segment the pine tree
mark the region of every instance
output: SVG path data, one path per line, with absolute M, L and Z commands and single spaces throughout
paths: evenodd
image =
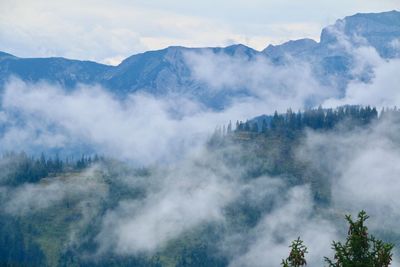
M 368 236 L 368 229 L 365 225 L 365 221 L 369 218 L 364 210 L 358 214 L 358 218 L 355 222 L 350 215 L 346 215 L 346 219 L 349 224 L 349 229 L 347 238 L 345 243 L 337 242 L 333 242 L 332 247 L 335 253 L 333 261 L 325 256 L 325 260 L 329 265 L 329 267 L 389 267 L 392 260 L 392 253 L 393 245 L 376 239 L 372 236 Z
M 289 255 L 287 259 L 283 260 L 282 261 L 281 265 L 284 267 L 298 267 L 305 266 L 307 263 L 305 259 L 305 254 L 309 252 L 307 252 L 307 247 L 304 245 L 302 240 L 301 240 L 299 236 L 298 239 L 294 240 L 290 246 L 291 250 Z

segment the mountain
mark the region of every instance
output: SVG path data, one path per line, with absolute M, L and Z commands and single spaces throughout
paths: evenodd
M 4 53 L 4 57 L 0 55 L 0 88 L 4 86 L 9 77 L 14 76 L 18 77 L 25 81 L 37 82 L 44 81 L 60 84 L 67 88 L 71 89 L 79 83 L 90 84 L 101 84 L 120 96 L 141 90 L 155 95 L 172 94 L 186 95 L 190 98 L 195 98 L 206 105 L 217 109 L 222 108 L 226 102 L 228 92 L 220 90 L 211 93 L 203 88 L 207 86 L 193 80 L 190 68 L 185 57 L 185 52 L 203 52 L 208 51 L 215 54 L 223 53 L 229 56 L 244 56 L 250 59 L 259 54 L 256 50 L 240 44 L 221 48 L 200 48 L 170 47 L 160 50 L 150 51 L 132 56 L 124 60 L 117 66 L 104 65 L 89 61 L 81 61 L 62 58 L 20 58 Z
M 270 45 L 262 52 L 269 57 L 276 60 L 278 58 L 287 55 L 298 57 L 303 56 L 325 57 L 334 54 L 341 54 L 345 53 L 340 43 L 344 36 L 353 46 L 358 46 L 362 44 L 374 47 L 381 56 L 385 58 L 398 57 L 398 48 L 395 44 L 399 41 L 400 35 L 400 12 L 396 11 L 390 11 L 379 13 L 360 13 L 337 20 L 335 24 L 325 27 L 322 31 L 320 37 L 320 42 L 318 43 L 311 39 L 301 39 L 293 41 L 289 41 L 280 45 Z
M 389 11 L 391 12 L 375 13 L 371 13 L 365 14 L 359 13 L 352 16 L 346 17 L 342 20 L 338 20 L 335 24 L 327 27 L 322 30 L 321 37 L 321 45 L 325 47 L 338 41 L 334 33 L 340 30 L 351 39 L 354 44 L 358 42 L 366 42 L 370 45 L 373 46 L 382 57 L 389 58 L 397 56 L 398 52 L 394 43 L 399 41 L 400 33 L 400 12 L 396 11 Z M 359 40 L 361 36 L 363 40 Z
M 280 61 L 285 56 L 289 55 L 293 57 L 298 57 L 304 54 L 308 54 L 311 50 L 316 48 L 317 46 L 318 48 L 318 43 L 311 39 L 309 39 L 305 38 L 307 39 L 302 39 L 291 41 L 289 41 L 283 44 L 279 45 L 270 45 L 262 51 L 264 54 L 274 62 Z
M 43 80 L 53 83 L 58 83 L 67 87 L 75 86 L 78 82 L 90 84 L 98 82 L 101 75 L 112 67 L 94 62 L 86 61 L 72 60 L 58 57 L 52 58 L 20 58 L 4 53 L 0 53 L 0 83 L 3 85 L 6 80 L 11 76 L 15 76 L 20 78 L 25 81 L 30 81 L 35 82 Z
M 350 80 L 356 78 L 350 71 L 353 63 L 353 54 L 342 45 L 343 39 L 355 47 L 368 44 L 375 48 L 380 55 L 385 58 L 391 58 L 399 56 L 398 49 L 400 37 L 400 12 L 396 11 L 379 13 L 357 14 L 340 19 L 334 24 L 322 29 L 320 43 L 310 39 L 293 40 L 279 45 L 270 45 L 261 52 L 240 44 L 221 48 L 190 48 L 175 46 L 155 51 L 151 51 L 131 56 L 123 61 L 117 66 L 110 66 L 88 61 L 73 60 L 62 58 L 20 58 L 0 51 L 0 87 L 4 87 L 5 83 L 10 76 L 15 76 L 27 81 L 47 81 L 53 83 L 58 83 L 68 88 L 73 88 L 77 83 L 92 84 L 101 84 L 118 95 L 122 96 L 135 91 L 142 90 L 155 95 L 170 94 L 188 95 L 213 108 L 222 108 L 228 100 L 227 91 L 216 90 L 205 90 L 207 85 L 195 80 L 192 76 L 191 70 L 185 57 L 185 52 L 201 52 L 206 51 L 216 54 L 224 54 L 231 57 L 238 56 L 245 57 L 249 60 L 259 57 L 264 57 L 274 64 L 285 64 L 292 59 L 309 61 L 314 68 L 314 71 L 323 83 L 333 82 L 344 88 Z M 368 80 L 368 76 L 364 76 L 363 80 Z

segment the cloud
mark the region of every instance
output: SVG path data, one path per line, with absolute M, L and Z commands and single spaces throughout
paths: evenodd
M 336 231 L 335 226 L 328 221 L 314 215 L 313 202 L 310 196 L 310 190 L 308 186 L 301 186 L 290 189 L 286 195 L 286 199 L 271 212 L 266 214 L 252 232 L 253 238 L 247 251 L 243 254 L 235 257 L 229 266 L 279 266 L 282 260 L 286 258 L 290 250 L 288 247 L 292 240 L 296 239 L 300 236 L 308 248 L 309 254 L 306 255 L 308 265 L 313 266 L 321 265 L 323 261 L 323 257 L 330 254 L 330 242 L 336 238 Z
M 107 196 L 107 191 L 104 183 L 102 184 L 96 171 L 96 166 L 78 175 L 66 177 L 50 177 L 36 184 L 27 183 L 14 188 L 10 187 L 2 187 L 3 193 L 3 208 L 6 213 L 17 216 L 25 216 L 57 205 L 67 198 L 71 200 L 83 198 L 88 201 L 94 198 L 103 198 Z
M 400 217 L 397 207 L 400 205 L 398 195 L 400 184 L 398 178 L 400 159 L 398 134 L 399 130 L 398 115 L 393 116 L 388 114 L 383 119 L 364 129 L 357 129 L 346 131 L 337 131 L 333 133 L 323 133 L 309 132 L 304 145 L 300 150 L 300 158 L 309 162 L 314 167 L 324 173 L 331 185 L 332 208 L 334 213 L 350 213 L 354 215 L 361 210 L 366 210 L 371 217 L 368 222 L 371 234 L 387 240 L 394 240 L 400 234 L 396 226 Z
M 41 0 L 34 3 L 27 1 L 2 1 L 1 6 L 1 12 L 0 35 L 4 41 L 0 49 L 24 57 L 37 57 L 58 56 L 96 61 L 115 64 L 120 62 L 111 59 L 125 58 L 133 54 L 153 49 L 160 49 L 171 45 L 197 46 L 220 46 L 226 44 L 226 40 L 230 39 L 255 45 L 261 50 L 269 41 L 278 39 L 264 35 L 250 36 L 242 31 L 238 31 L 228 23 L 217 18 L 211 19 L 204 16 L 187 15 L 170 9 L 144 5 L 140 3 L 117 1 L 111 5 L 105 1 L 90 1 L 83 3 L 78 1 L 62 2 L 55 2 Z M 157 20 L 152 19 L 157 16 Z M 61 31 L 63 35 L 59 35 Z
M 239 50 L 232 56 L 222 53 L 213 53 L 206 50 L 199 52 L 186 52 L 185 57 L 191 69 L 193 79 L 206 84 L 206 87 L 216 91 L 222 91 L 229 95 L 235 93 L 239 95 L 241 93 L 253 98 L 254 103 L 261 102 L 264 107 L 262 112 L 267 112 L 271 113 L 277 110 L 283 112 L 288 108 L 301 109 L 305 107 L 315 105 L 323 99 L 337 95 L 336 89 L 324 87 L 315 76 L 309 63 L 302 61 L 293 59 L 284 65 L 274 65 L 269 60 L 262 56 L 249 57 L 244 51 Z M 238 102 L 243 100 L 238 98 Z
M 397 71 L 400 67 L 400 59 L 392 59 L 387 61 L 380 58 L 373 66 L 373 76 L 371 81 L 367 83 L 362 83 L 358 81 L 350 82 L 343 98 L 330 98 L 324 102 L 323 106 L 329 107 L 333 107 L 347 104 L 358 105 L 370 105 L 378 107 L 391 107 L 399 105 L 400 101 L 400 92 L 396 86 L 400 81 Z
M 125 58 L 133 54 L 151 49 L 158 49 L 173 45 L 183 45 L 193 47 L 224 46 L 228 40 L 249 45 L 261 50 L 271 43 L 276 44 L 293 39 L 305 37 L 317 39 L 322 26 L 332 23 L 338 18 L 358 12 L 372 12 L 392 10 L 399 7 L 395 0 L 381 0 L 378 5 L 374 0 L 365 1 L 361 4 L 343 1 L 339 4 L 333 1 L 321 3 L 315 0 L 304 1 L 300 3 L 289 1 L 231 1 L 228 6 L 223 1 L 185 2 L 180 0 L 166 1 L 113 1 L 111 5 L 109 1 L 58 1 L 40 0 L 36 1 L 16 0 L 3 0 L 0 4 L 0 34 L 2 41 L 0 49 L 23 57 L 35 57 L 58 56 L 98 61 L 115 64 L 119 61 L 109 59 Z M 299 10 L 306 10 L 306 12 L 296 12 Z
M 228 257 L 232 266 L 277 266 L 287 256 L 289 243 L 300 235 L 311 251 L 307 258 L 312 266 L 321 263 L 324 256 L 330 256 L 330 242 L 336 238 L 336 227 L 325 219 L 316 216 L 309 185 L 300 186 L 287 190 L 287 185 L 284 181 L 286 177 L 271 177 L 263 176 L 249 180 L 241 179 L 241 172 L 246 166 L 234 167 L 225 165 L 223 155 L 215 152 L 203 151 L 203 153 L 186 159 L 173 167 L 163 168 L 152 173 L 144 184 L 135 182 L 134 178 L 126 183 L 132 191 L 139 187 L 146 191 L 144 198 L 128 199 L 119 202 L 118 206 L 108 211 L 103 218 L 101 230 L 96 239 L 100 247 L 98 253 L 102 255 L 111 252 L 121 255 L 134 255 L 153 254 L 164 249 L 170 241 L 180 238 L 184 234 L 205 224 L 210 223 L 221 225 L 225 229 L 223 239 L 217 246 L 219 248 L 217 252 Z M 229 225 L 229 216 L 226 210 L 229 206 L 241 205 L 240 203 L 261 208 L 263 216 L 255 227 L 239 231 L 232 231 Z
M 89 150 L 146 165 L 158 162 L 174 161 L 199 148 L 203 145 L 217 125 L 227 124 L 231 120 L 252 118 L 264 113 L 271 113 L 276 110 L 284 111 L 289 107 L 299 109 L 332 95 L 332 91 L 327 90 L 318 83 L 306 63 L 293 62 L 284 66 L 274 66 L 262 57 L 251 61 L 238 54 L 231 58 L 224 54 L 211 54 L 207 51 L 203 53 L 190 53 L 185 56 L 193 71 L 194 78 L 199 82 L 205 84 L 206 93 L 211 95 L 222 90 L 227 92 L 230 103 L 222 111 L 209 110 L 199 103 L 184 96 L 169 95 L 158 97 L 139 92 L 129 95 L 123 100 L 117 98 L 109 92 L 99 86 L 80 85 L 72 91 L 67 92 L 61 87 L 43 82 L 32 84 L 13 79 L 7 84 L 2 97 L 2 119 L 5 130 L 0 141 L 3 150 L 16 150 L 35 151 L 51 149 L 69 149 L 87 147 Z M 237 92 L 241 90 L 247 90 L 247 96 Z
M 144 165 L 184 158 L 188 151 L 194 151 L 202 145 L 217 125 L 225 124 L 231 120 L 244 120 L 266 113 L 270 114 L 277 110 L 284 113 L 288 107 L 297 110 L 322 104 L 327 107 L 348 104 L 360 104 L 382 106 L 395 105 L 399 102 L 394 85 L 398 83 L 396 72 L 400 59 L 385 60 L 379 57 L 375 50 L 360 40 L 361 46 L 355 47 L 348 38 L 339 32 L 339 43 L 349 54 L 353 55 L 354 67 L 352 71 L 355 78 L 350 82 L 341 98 L 338 88 L 325 86 L 321 84 L 310 63 L 289 57 L 285 64 L 276 66 L 261 56 L 248 57 L 244 48 L 239 50 L 232 56 L 222 53 L 214 53 L 206 49 L 199 52 L 185 52 L 184 58 L 196 83 L 201 84 L 205 94 L 218 100 L 218 95 L 222 95 L 229 100 L 222 111 L 209 110 L 188 96 L 169 95 L 158 97 L 143 93 L 133 93 L 122 100 L 117 98 L 107 90 L 98 86 L 80 85 L 69 93 L 57 86 L 44 83 L 30 84 L 13 79 L 9 82 L 3 94 L 1 120 L 6 129 L 0 140 L 3 150 L 22 149 L 28 151 L 38 151 L 50 148 L 61 149 L 85 147 L 91 152 L 95 151 L 123 159 L 128 159 Z M 362 78 L 363 74 L 372 77 L 365 83 Z M 16 120 L 17 116 L 21 116 L 22 120 Z
M 175 168 L 164 170 L 148 178 L 151 182 L 146 185 L 145 189 L 148 195 L 143 199 L 121 201 L 117 208 L 108 211 L 103 220 L 102 229 L 97 239 L 100 244 L 100 252 L 112 251 L 118 254 L 132 255 L 143 252 L 152 253 L 162 248 L 169 241 L 179 237 L 183 233 L 204 223 L 213 222 L 220 222 L 224 220 L 223 209 L 226 205 L 236 198 L 237 183 L 235 177 L 223 166 L 217 166 L 223 162 L 216 163 L 206 159 L 197 158 L 196 160 L 186 160 Z
M 34 84 L 13 80 L 7 85 L 1 99 L 2 111 L 0 118 L 5 130 L 0 140 L 1 149 L 66 149 L 82 145 L 89 146 L 95 151 L 138 165 L 153 166 L 161 163 L 144 181 L 134 175 L 118 178 L 115 182 L 124 184 L 128 189 L 145 191 L 142 196 L 117 199 L 116 207 L 109 207 L 98 221 L 102 222 L 96 239 L 100 253 L 112 252 L 121 255 L 135 255 L 142 252 L 153 253 L 165 247 L 168 242 L 205 223 L 218 223 L 225 226 L 227 217 L 224 211 L 229 205 L 242 201 L 259 204 L 270 198 L 276 199 L 278 203 L 269 210 L 264 210 L 261 219 L 255 227 L 237 235 L 229 233 L 222 242 L 224 252 L 232 256 L 232 251 L 238 251 L 231 262 L 231 266 L 277 266 L 287 254 L 289 242 L 300 235 L 310 249 L 309 262 L 311 266 L 321 265 L 322 256 L 329 256 L 330 240 L 337 239 L 335 226 L 322 217 L 316 216 L 308 184 L 283 192 L 285 176 L 275 180 L 269 177 L 259 177 L 251 181 L 240 181 L 240 173 L 248 166 L 226 167 L 222 158 L 204 151 L 204 144 L 216 125 L 224 124 L 231 120 L 249 118 L 276 110 L 283 111 L 290 107 L 296 109 L 318 104 L 327 99 L 324 105 L 335 105 L 346 103 L 385 105 L 399 101 L 389 86 L 397 81 L 396 72 L 398 60 L 383 60 L 373 53 L 365 46 L 355 50 L 350 46 L 347 51 L 354 51 L 360 68 L 353 71 L 358 74 L 371 67 L 375 74 L 367 85 L 358 80 L 351 81 L 344 98 L 338 100 L 336 89 L 321 86 L 307 63 L 290 59 L 286 65 L 275 66 L 263 58 L 257 57 L 253 60 L 239 53 L 232 57 L 208 52 L 185 54 L 195 80 L 208 86 L 211 92 L 228 92 L 232 102 L 221 111 L 210 110 L 188 98 L 169 95 L 158 97 L 142 93 L 134 93 L 121 100 L 99 86 L 80 85 L 72 91 L 45 83 Z M 398 131 L 389 121 L 370 129 L 342 134 L 309 133 L 301 155 L 318 167 L 323 158 L 333 184 L 333 201 L 335 209 L 353 212 L 368 206 L 373 217 L 380 218 L 384 213 L 387 225 L 394 226 L 399 216 L 395 210 L 398 205 L 396 197 L 397 187 L 396 174 L 400 170 L 391 163 L 400 160 L 394 140 Z M 89 179 L 59 177 L 36 184 L 26 184 L 14 189 L 0 188 L 6 213 L 22 216 L 48 208 L 61 202 L 68 197 L 83 197 L 79 205 L 84 216 L 78 223 L 83 228 L 91 222 L 96 215 L 86 201 L 99 192 L 106 194 L 108 187 L 99 181 L 93 182 Z M 80 233 L 74 230 L 70 234 L 72 240 L 76 240 Z M 247 89 L 248 95 L 236 94 Z M 381 229 L 375 222 L 372 229 Z M 239 240 L 239 247 L 232 243 Z
M 400 102 L 397 89 L 395 85 L 399 83 L 399 78 L 396 72 L 400 65 L 400 59 L 397 57 L 387 59 L 381 57 L 376 49 L 368 43 L 364 37 L 357 35 L 348 36 L 345 32 L 345 20 L 336 22 L 338 23 L 325 29 L 336 38 L 337 42 L 333 43 L 329 48 L 337 53 L 343 53 L 352 60 L 349 72 L 351 78 L 344 91 L 342 96 L 335 95 L 322 101 L 323 107 L 334 107 L 346 105 L 370 105 L 378 107 L 392 107 L 398 105 Z M 396 50 L 396 38 L 388 45 Z
M 51 147 L 62 148 L 82 144 L 96 147 L 99 153 L 106 153 L 122 159 L 130 159 L 143 164 L 157 161 L 161 159 L 166 159 L 167 153 L 173 157 L 174 151 L 186 146 L 185 141 L 193 140 L 196 134 L 210 130 L 210 126 L 204 125 L 198 125 L 196 121 L 174 119 L 169 112 L 174 107 L 174 113 L 184 112 L 201 111 L 197 106 L 186 105 L 183 98 L 181 107 L 191 107 L 189 111 L 176 109 L 168 99 L 158 99 L 152 96 L 144 94 L 137 94 L 129 96 L 125 101 L 120 101 L 99 87 L 89 87 L 83 86 L 75 91 L 69 93 L 58 87 L 42 83 L 37 85 L 27 84 L 20 81 L 13 81 L 4 92 L 2 106 L 7 112 L 8 120 L 11 124 L 1 140 L 4 149 L 11 149 L 19 145 L 21 149 L 28 148 L 33 144 L 46 149 Z M 13 116 L 17 112 L 20 119 L 21 124 L 13 124 Z M 183 136 L 178 136 L 183 132 L 187 133 Z

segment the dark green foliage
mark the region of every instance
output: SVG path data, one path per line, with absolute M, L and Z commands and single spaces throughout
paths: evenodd
M 44 178 L 67 172 L 75 172 L 84 169 L 94 163 L 96 163 L 104 159 L 96 155 L 93 160 L 91 156 L 82 156 L 80 159 L 76 161 L 69 159 L 61 160 L 58 155 L 46 158 L 43 152 L 39 158 L 29 157 L 25 152 L 17 153 L 10 152 L 3 155 L 0 159 L 0 165 L 2 172 L 0 175 L 0 183 L 7 185 L 18 185 L 24 183 L 35 183 Z
M 289 246 L 291 249 L 290 253 L 287 259 L 283 260 L 282 261 L 281 265 L 284 267 L 298 267 L 305 266 L 307 263 L 305 258 L 305 254 L 309 252 L 307 252 L 307 247 L 304 245 L 302 240 L 301 240 L 299 236 L 297 239 L 293 241 L 291 245 Z
M 18 219 L 15 219 L 9 216 L 0 215 L 0 266 L 40 266 L 44 261 L 45 256 L 37 245 L 33 243 L 29 242 L 24 242 L 24 232 L 22 228 Z
M 136 179 L 148 179 L 152 170 L 144 168 L 133 168 L 128 164 L 119 161 L 108 159 L 82 157 L 77 161 L 70 160 L 60 161 L 62 169 L 57 171 L 58 177 L 53 177 L 53 169 L 58 159 L 48 159 L 43 155 L 38 159 L 23 154 L 25 165 L 15 163 L 21 159 L 19 154 L 11 153 L 3 157 L 2 166 L 4 170 L 9 170 L 7 175 L 11 180 L 18 172 L 19 182 L 15 183 L 2 184 L 10 188 L 17 188 L 25 183 L 46 185 L 52 179 L 68 180 L 72 177 L 80 177 L 82 171 L 95 162 L 99 163 L 98 173 L 96 173 L 96 178 L 108 185 L 109 197 L 98 202 L 99 208 L 92 207 L 91 213 L 97 213 L 86 226 L 80 230 L 79 223 L 82 219 L 81 203 L 86 200 L 77 196 L 67 197 L 60 203 L 35 212 L 16 216 L 0 211 L 0 266 L 84 266 L 88 267 L 109 266 L 123 267 L 124 266 L 153 267 L 170 266 L 228 266 L 228 261 L 224 256 L 217 253 L 217 246 L 221 229 L 214 227 L 203 227 L 188 233 L 183 237 L 168 243 L 163 251 L 158 252 L 154 255 L 141 254 L 135 255 L 118 255 L 111 253 L 104 255 L 95 255 L 98 248 L 96 237 L 101 229 L 102 217 L 106 211 L 114 208 L 122 201 L 127 199 L 131 200 L 146 198 L 146 188 L 132 188 L 121 182 L 121 178 L 132 177 Z M 34 166 L 34 162 L 39 162 L 46 172 L 33 183 L 24 165 Z M 68 244 L 69 230 L 78 225 L 80 242 L 76 244 Z M 9 168 L 15 165 L 14 169 Z M 24 168 L 22 172 L 19 168 Z
M 349 224 L 349 229 L 347 238 L 345 243 L 337 242 L 333 242 L 332 247 L 335 253 L 333 260 L 325 258 L 330 267 L 364 267 L 368 266 L 373 267 L 388 267 L 392 260 L 392 253 L 393 245 L 376 239 L 368 234 L 368 229 L 365 225 L 365 221 L 369 218 L 364 210 L 358 214 L 358 218 L 355 222 L 350 215 L 346 215 L 346 219 Z
M 281 134 L 288 134 L 308 128 L 316 130 L 327 130 L 332 129 L 340 123 L 347 122 L 352 122 L 348 124 L 354 127 L 355 126 L 362 126 L 370 123 L 378 118 L 378 113 L 376 109 L 369 106 L 365 107 L 355 106 L 346 106 L 333 109 L 322 109 L 322 107 L 315 109 L 309 109 L 302 112 L 295 113 L 290 109 L 284 114 L 278 114 L 276 111 L 271 118 L 269 124 L 264 118 L 261 122 L 257 121 L 237 122 L 236 127 L 236 132 L 260 132 L 265 133 L 269 130 Z M 392 113 L 396 111 L 398 110 L 393 110 Z

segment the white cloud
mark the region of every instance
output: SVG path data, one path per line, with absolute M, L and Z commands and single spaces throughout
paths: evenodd
M 327 88 L 320 84 L 312 72 L 310 64 L 303 61 L 293 60 L 286 64 L 281 66 L 274 65 L 263 57 L 259 56 L 254 59 L 249 59 L 245 54 L 239 53 L 233 56 L 229 56 L 223 53 L 217 54 L 206 51 L 200 52 L 188 52 L 185 56 L 192 71 L 192 77 L 196 80 L 206 84 L 206 87 L 215 90 L 226 90 L 228 94 L 232 92 L 245 92 L 254 98 L 254 102 L 260 101 L 264 106 L 264 112 L 272 113 L 276 110 L 283 112 L 288 108 L 300 109 L 308 105 L 312 105 L 337 94 L 335 88 Z
M 232 93 L 231 104 L 222 111 L 209 110 L 192 100 L 174 95 L 161 97 L 157 97 L 141 93 L 133 93 L 121 101 L 99 86 L 89 86 L 81 85 L 71 92 L 65 92 L 62 88 L 44 83 L 32 84 L 13 79 L 6 85 L 2 101 L 6 122 L 10 124 L 0 140 L 3 150 L 23 149 L 29 152 L 33 146 L 37 150 L 49 148 L 66 148 L 81 144 L 94 148 L 97 152 L 124 159 L 129 159 L 140 164 L 150 164 L 161 161 L 171 161 L 185 156 L 187 152 L 194 151 L 204 143 L 216 126 L 226 124 L 231 120 L 243 120 L 265 113 L 271 113 L 276 110 L 284 111 L 289 107 L 298 109 L 331 95 L 333 92 L 321 87 L 314 78 L 307 63 L 296 62 L 283 66 L 274 66 L 261 57 L 253 61 L 248 61 L 240 55 L 230 58 L 223 54 L 186 54 L 196 79 L 210 87 L 210 95 L 221 88 Z M 241 96 L 234 93 L 245 87 L 252 96 Z M 16 112 L 24 120 L 13 120 Z
M 383 120 L 364 129 L 358 129 L 333 133 L 319 133 L 309 132 L 300 157 L 306 159 L 329 179 L 332 189 L 332 207 L 335 212 L 355 214 L 361 210 L 366 210 L 371 217 L 368 222 L 371 234 L 381 237 L 383 233 L 390 233 L 391 237 L 400 234 L 396 226 L 400 218 L 400 214 L 397 207 L 400 205 L 398 195 L 400 184 L 398 177 L 400 160 L 398 131 L 399 133 L 398 118 L 387 115 Z
M 221 111 L 211 111 L 188 99 L 168 96 L 159 98 L 141 93 L 133 94 L 121 101 L 99 87 L 81 86 L 67 93 L 63 88 L 43 83 L 29 84 L 14 79 L 8 84 L 2 98 L 2 121 L 12 124 L 0 141 L 3 149 L 17 148 L 22 149 L 34 145 L 49 147 L 66 147 L 80 142 L 94 146 L 98 151 L 120 159 L 128 159 L 140 164 L 153 164 L 159 162 L 171 162 L 177 164 L 169 169 L 161 169 L 146 186 L 148 191 L 145 199 L 121 201 L 116 208 L 108 211 L 103 221 L 102 230 L 97 239 L 104 251 L 111 250 L 120 254 L 132 254 L 157 250 L 173 239 L 205 222 L 224 222 L 223 208 L 241 197 L 242 189 L 252 188 L 257 202 L 264 196 L 275 195 L 280 185 L 258 183 L 246 185 L 238 181 L 233 170 L 227 170 L 218 159 L 206 157 L 200 149 L 216 125 L 237 119 L 244 119 L 276 110 L 283 111 L 287 108 L 303 108 L 311 99 L 322 100 L 337 94 L 321 86 L 312 75 L 309 65 L 295 61 L 283 66 L 272 66 L 268 61 L 258 58 L 254 61 L 249 61 L 241 55 L 229 58 L 222 54 L 215 55 L 207 53 L 187 55 L 196 79 L 209 85 L 212 90 L 224 89 L 235 93 L 245 86 L 254 97 L 234 97 L 232 104 Z M 313 152 L 314 160 L 319 162 L 321 158 L 329 158 L 332 174 L 340 175 L 334 188 L 341 198 L 334 198 L 336 206 L 342 208 L 348 204 L 343 199 L 354 204 L 351 209 L 357 210 L 367 205 L 372 208 L 372 215 L 379 215 L 378 211 L 387 209 L 392 217 L 386 222 L 390 225 L 398 220 L 398 212 L 392 212 L 398 203 L 395 197 L 398 184 L 395 179 L 398 168 L 391 164 L 400 158 L 390 140 L 399 129 L 385 131 L 385 126 L 350 136 L 311 135 L 307 149 Z M 231 266 L 270 264 L 275 267 L 287 255 L 289 242 L 299 235 L 304 239 L 310 251 L 310 265 L 319 265 L 322 257 L 328 255 L 330 240 L 335 239 L 335 228 L 325 220 L 314 217 L 309 187 L 294 188 L 271 213 L 265 215 L 251 234 L 239 236 L 239 240 L 254 241 L 243 254 L 238 254 Z M 385 61 L 374 56 L 364 57 L 370 50 L 362 48 L 356 51 L 361 66 L 373 66 L 376 77 L 367 85 L 355 81 L 350 84 L 344 99 L 330 99 L 326 105 L 350 102 L 382 105 L 399 103 L 395 92 L 389 87 L 397 82 L 398 60 Z M 6 211 L 13 213 L 44 209 L 62 200 L 69 190 L 67 181 L 45 185 L 25 185 L 12 193 L 11 200 L 6 203 Z M 20 114 L 26 123 L 15 123 L 13 112 Z M 330 153 L 319 154 L 323 145 L 331 149 Z M 136 182 L 126 180 L 127 186 L 137 186 Z M 375 179 L 379 176 L 392 187 Z M 210 161 L 205 164 L 199 158 Z M 197 153 L 198 159 L 190 157 Z
M 93 167 L 78 175 L 66 177 L 50 177 L 36 184 L 27 183 L 14 188 L 10 187 L 0 187 L 6 192 L 5 197 L 6 195 L 5 201 L 3 198 L 3 207 L 5 212 L 13 215 L 22 216 L 40 211 L 59 204 L 67 198 L 72 199 L 81 199 L 82 197 L 87 201 L 100 198 L 104 198 L 108 192 L 105 184 L 99 178 L 96 167 Z
M 400 59 L 393 59 L 388 61 L 381 59 L 379 59 L 372 64 L 367 62 L 369 64 L 373 66 L 373 75 L 372 80 L 368 83 L 362 83 L 358 81 L 352 81 L 348 86 L 343 97 L 344 98 L 332 98 L 325 101 L 323 105 L 327 107 L 333 107 L 347 104 L 362 105 L 370 105 L 378 107 L 392 107 L 400 105 L 400 92 L 397 85 L 400 84 L 400 78 L 397 74 L 400 67 Z
M 238 188 L 234 177 L 223 166 L 208 160 L 190 159 L 182 162 L 175 168 L 165 170 L 149 178 L 153 180 L 146 185 L 147 196 L 143 199 L 121 201 L 116 209 L 110 211 L 104 216 L 102 229 L 97 239 L 100 244 L 100 252 L 111 250 L 116 253 L 132 255 L 142 252 L 153 252 L 163 247 L 169 241 L 178 237 L 183 233 L 196 227 L 203 223 L 225 220 L 221 209 L 236 197 Z
M 288 193 L 287 200 L 277 207 L 270 213 L 266 214 L 254 230 L 254 237 L 247 252 L 234 258 L 230 266 L 250 266 L 254 267 L 259 266 L 263 266 L 272 267 L 279 266 L 282 260 L 288 257 L 290 250 L 288 247 L 292 241 L 300 237 L 308 248 L 309 254 L 306 255 L 308 265 L 313 266 L 320 266 L 323 262 L 323 257 L 330 255 L 330 248 L 329 244 L 336 238 L 336 231 L 334 226 L 326 220 L 318 218 L 314 216 L 313 203 L 310 196 L 310 191 L 307 186 L 291 188 Z
M 130 159 L 143 164 L 165 159 L 175 151 L 186 145 L 187 138 L 193 138 L 198 132 L 205 133 L 211 126 L 202 129 L 200 125 L 196 126 L 198 122 L 187 120 L 182 121 L 172 118 L 169 112 L 173 104 L 163 99 L 157 99 L 149 95 L 137 94 L 128 97 L 125 101 L 121 102 L 100 88 L 96 87 L 83 87 L 71 93 L 67 93 L 60 88 L 44 84 L 34 85 L 29 85 L 19 81 L 13 81 L 3 95 L 3 109 L 19 112 L 27 123 L 22 125 L 15 125 L 6 132 L 2 140 L 3 147 L 10 149 L 15 145 L 27 148 L 32 144 L 47 147 L 65 147 L 80 143 L 95 146 L 100 153 L 106 153 L 122 159 Z M 187 135 L 180 138 L 178 134 L 188 127 Z
M 118 61 L 109 62 L 110 58 L 126 57 L 136 53 L 173 45 L 196 46 L 223 46 L 230 40 L 249 45 L 258 49 L 262 49 L 271 43 L 277 44 L 292 39 L 307 37 L 318 39 L 322 27 L 334 22 L 338 18 L 358 12 L 375 12 L 399 8 L 395 0 L 372 1 L 368 0 L 360 4 L 341 1 L 322 2 L 311 0 L 299 3 L 291 1 L 232 1 L 228 4 L 224 1 L 185 2 L 180 0 L 168 1 L 112 1 L 57 1 L 41 0 L 37 1 L 17 0 L 3 0 L 0 4 L 0 35 L 2 42 L 0 49 L 23 57 L 35 57 L 60 56 L 81 59 L 87 59 L 114 64 Z

